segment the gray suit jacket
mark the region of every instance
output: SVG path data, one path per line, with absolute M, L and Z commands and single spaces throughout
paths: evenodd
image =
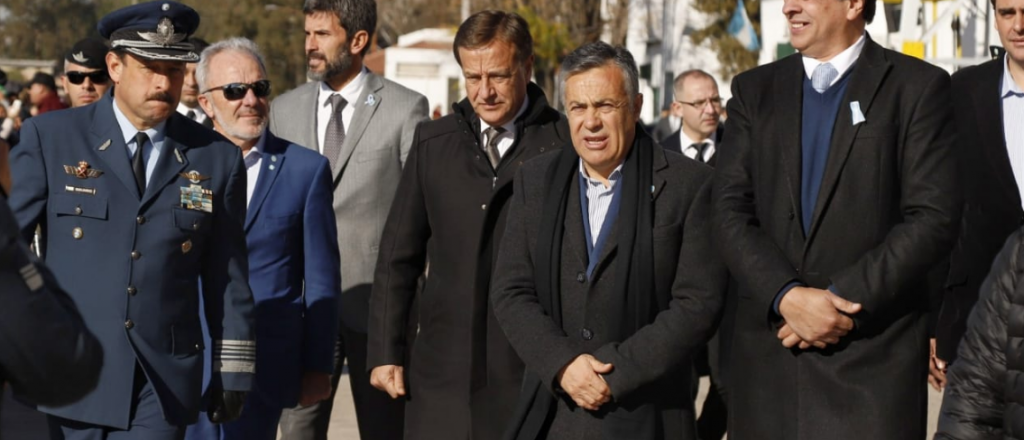
M 341 323 L 354 331 L 366 332 L 369 298 L 382 230 L 400 178 L 402 167 L 410 150 L 415 129 L 418 123 L 427 119 L 428 103 L 424 96 L 370 72 L 359 100 L 349 104 L 357 106 L 342 146 L 338 168 L 334 173 L 334 206 L 342 265 L 342 295 L 339 301 Z M 275 99 L 271 107 L 270 130 L 279 137 L 319 152 L 316 130 L 316 105 L 320 82 L 309 82 Z

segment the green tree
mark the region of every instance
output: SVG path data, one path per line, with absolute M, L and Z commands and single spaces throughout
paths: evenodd
M 712 49 L 718 54 L 718 58 L 721 64 L 719 74 L 727 81 L 739 73 L 757 66 L 759 56 L 759 52 L 747 50 L 739 41 L 727 32 L 727 26 L 733 15 L 738 4 L 738 0 L 693 0 L 693 8 L 710 16 L 713 20 L 708 26 L 693 33 L 691 37 L 695 44 L 701 44 L 708 40 Z M 746 11 L 758 35 L 760 35 L 760 0 L 744 0 Z
M 0 24 L 0 54 L 6 58 L 37 59 L 51 59 L 56 61 L 62 58 L 73 42 L 90 35 L 98 35 L 95 26 L 97 18 L 97 3 L 89 0 L 3 0 L 0 6 L 4 11 Z

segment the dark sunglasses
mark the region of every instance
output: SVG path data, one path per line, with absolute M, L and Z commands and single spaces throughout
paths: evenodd
M 211 92 L 217 90 L 222 90 L 225 98 L 232 101 L 241 99 L 245 97 L 249 89 L 252 89 L 256 97 L 261 98 L 269 96 L 271 89 L 271 85 L 269 80 L 260 80 L 253 83 L 232 83 L 208 89 L 207 92 Z
M 77 71 L 68 71 L 64 73 L 70 82 L 75 85 L 81 85 L 87 77 L 94 84 L 106 84 L 109 79 L 108 73 L 104 71 L 85 72 Z

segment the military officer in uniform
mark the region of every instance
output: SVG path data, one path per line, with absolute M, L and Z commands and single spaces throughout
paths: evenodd
M 71 405 L 38 407 L 49 415 L 52 432 L 67 439 L 180 439 L 200 411 L 204 345 L 199 313 L 202 300 L 212 343 L 212 381 L 207 410 L 215 423 L 235 418 L 254 376 L 253 298 L 247 283 L 248 270 L 243 226 L 246 198 L 246 174 L 239 149 L 224 138 L 175 112 L 187 63 L 200 60 L 188 38 L 200 23 L 198 13 L 184 4 L 168 1 L 141 3 L 112 12 L 101 20 L 97 30 L 112 43 L 106 61 L 114 89 L 93 105 L 35 117 L 22 127 L 22 142 L 12 155 L 14 188 L 10 201 L 23 235 L 29 238 L 37 224 L 43 228 L 46 261 L 79 309 L 89 330 L 97 336 L 103 349 L 103 363 L 96 389 Z

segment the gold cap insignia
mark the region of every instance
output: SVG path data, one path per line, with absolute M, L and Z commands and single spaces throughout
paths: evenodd
M 165 46 L 180 42 L 186 38 L 186 33 L 175 33 L 174 25 L 170 18 L 166 17 L 163 17 L 157 26 L 157 32 L 138 32 L 139 37 L 151 43 L 158 44 Z

